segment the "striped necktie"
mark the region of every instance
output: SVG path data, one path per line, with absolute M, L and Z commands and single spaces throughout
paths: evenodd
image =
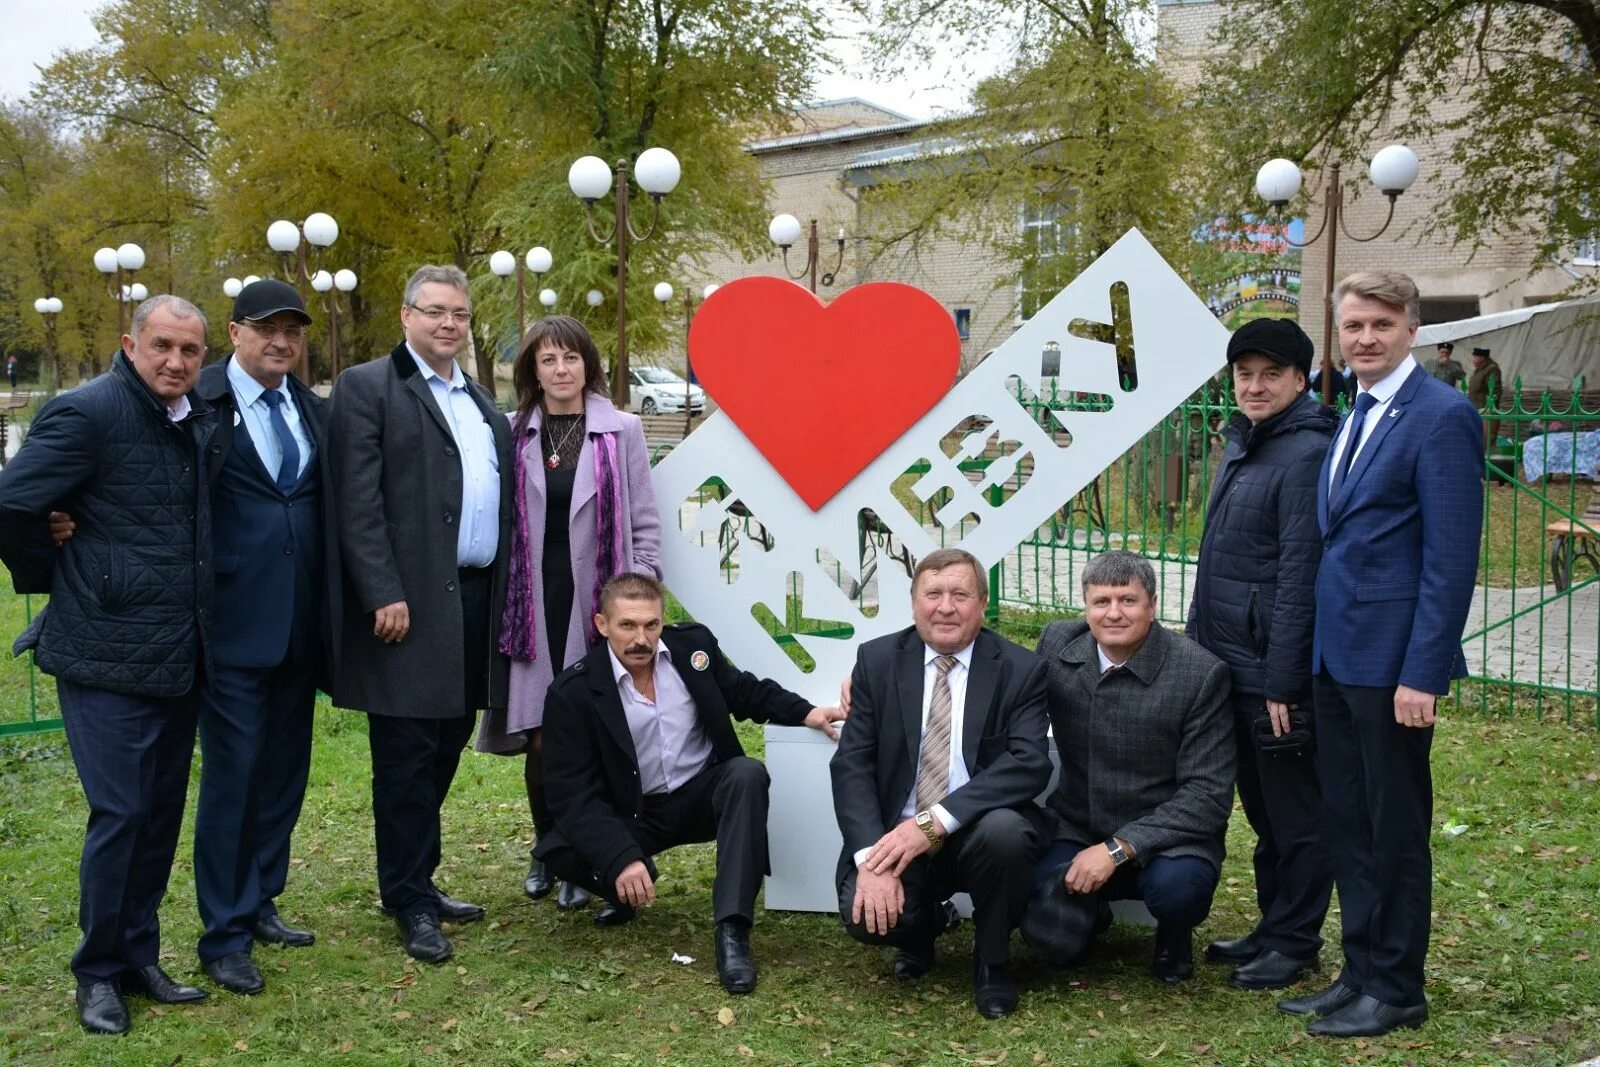
M 948 678 L 949 673 L 958 661 L 953 656 L 941 655 L 934 660 L 937 672 L 930 700 L 928 720 L 923 737 L 916 787 L 916 811 L 925 811 L 948 795 L 952 698 Z

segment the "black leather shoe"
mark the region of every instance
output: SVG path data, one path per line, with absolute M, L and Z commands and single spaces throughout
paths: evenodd
M 563 911 L 585 909 L 593 898 L 587 890 L 572 883 L 562 881 L 557 897 L 557 909 Z
M 249 952 L 241 950 L 204 963 L 205 973 L 216 983 L 229 991 L 245 995 L 259 994 L 265 987 L 263 976 L 253 961 Z
M 438 917 L 441 920 L 460 924 L 481 920 L 485 915 L 485 910 L 482 906 L 451 897 L 439 890 L 435 887 Z
M 1205 957 L 1208 961 L 1238 965 L 1250 962 L 1263 950 L 1257 938 L 1257 934 L 1253 931 L 1244 937 L 1231 940 L 1218 940 L 1208 943 L 1204 951 Z
M 987 1018 L 1000 1018 L 1012 1012 L 1018 1005 L 1020 998 L 1019 991 L 1011 978 L 1006 964 L 989 964 L 974 956 L 973 967 L 973 992 L 975 1005 L 979 1013 Z
M 453 952 L 452 945 L 441 929 L 438 917 L 428 912 L 411 912 L 399 917 L 397 921 L 403 937 L 405 951 L 413 958 L 423 962 L 437 963 L 449 959 Z
M 271 944 L 279 944 L 289 947 L 306 947 L 315 944 L 315 935 L 309 931 L 292 927 L 286 924 L 277 912 L 259 916 L 252 932 L 255 942 Z
M 76 992 L 76 1004 L 79 1019 L 85 1030 L 91 1033 L 108 1034 L 119 1034 L 127 1032 L 131 1025 L 126 1005 L 117 989 L 116 983 L 109 981 L 78 985 Z
M 545 863 L 537 859 L 533 859 L 523 887 L 526 895 L 532 899 L 539 900 L 547 896 L 553 891 L 554 882 Z
M 636 909 L 626 903 L 616 904 L 606 902 L 593 919 L 594 925 L 604 927 L 620 926 L 632 921 L 637 915 Z
M 1236 968 L 1229 977 L 1229 984 L 1237 988 L 1256 990 L 1270 990 L 1288 988 L 1317 967 L 1318 959 L 1316 954 L 1306 957 L 1295 957 L 1264 948 L 1256 958 Z
M 757 970 L 752 957 L 749 944 L 749 926 L 741 921 L 726 920 L 716 923 L 714 934 L 717 972 L 723 988 L 731 994 L 746 994 L 752 992 L 757 983 Z
M 936 963 L 936 952 L 934 940 L 930 938 L 925 942 L 915 945 L 907 945 L 900 948 L 893 960 L 892 969 L 895 978 L 904 981 L 911 981 L 923 977 L 933 969 Z
M 1167 985 L 1176 985 L 1191 978 L 1194 974 L 1191 931 L 1187 929 L 1179 931 L 1167 930 L 1158 927 L 1155 952 L 1150 968 L 1151 975 Z
M 1344 1038 L 1380 1036 L 1398 1028 L 1414 1028 L 1419 1026 L 1429 1017 L 1426 1004 L 1404 1007 L 1387 1004 L 1367 995 L 1361 995 L 1337 1011 L 1309 1023 L 1306 1028 L 1307 1033 L 1323 1036 Z
M 1287 1014 L 1299 1016 L 1325 1016 L 1339 1010 L 1360 997 L 1358 993 L 1341 982 L 1337 982 L 1318 993 L 1302 997 L 1281 1000 L 1276 1005 L 1279 1011 Z
M 125 972 L 121 978 L 121 990 L 124 995 L 139 995 L 163 1004 L 177 1004 L 198 1002 L 207 999 L 209 995 L 204 989 L 178 983 L 165 973 L 159 965 L 152 964 Z

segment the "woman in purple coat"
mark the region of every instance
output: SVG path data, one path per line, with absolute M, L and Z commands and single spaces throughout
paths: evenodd
M 637 416 L 617 411 L 607 398 L 598 350 L 583 324 L 568 316 L 550 316 L 536 323 L 523 339 L 513 372 L 519 408 L 513 417 L 513 448 L 516 466 L 516 509 L 500 649 L 511 660 L 508 707 L 484 714 L 476 747 L 481 751 L 525 756 L 525 781 L 536 835 L 546 833 L 549 815 L 543 789 L 540 738 L 546 692 L 555 674 L 585 656 L 596 636 L 593 623 L 599 589 L 610 577 L 629 570 L 659 577 L 660 523 L 642 426 Z M 551 893 L 552 881 L 542 862 L 534 861 L 523 889 L 537 900 Z M 590 897 L 581 889 L 563 884 L 556 904 L 563 909 L 586 906 Z

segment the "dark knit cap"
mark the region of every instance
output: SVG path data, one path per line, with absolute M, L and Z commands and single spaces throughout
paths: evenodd
M 1309 378 L 1314 351 L 1313 343 L 1295 321 L 1288 319 L 1259 318 L 1248 322 L 1233 334 L 1227 348 L 1227 360 L 1230 366 L 1245 355 L 1263 355 L 1278 365 L 1297 368 Z

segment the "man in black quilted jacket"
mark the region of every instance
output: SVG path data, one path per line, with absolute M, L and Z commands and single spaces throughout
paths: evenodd
M 210 518 L 199 458 L 214 427 L 213 410 L 193 391 L 206 349 L 206 321 L 194 304 L 165 294 L 141 303 L 108 373 L 45 404 L 14 461 L 0 472 L 0 553 L 18 592 L 50 593 L 49 604 L 16 642 L 15 653 L 32 648 L 39 668 L 56 677 L 61 714 L 90 813 L 79 869 L 81 941 L 72 959 L 79 1019 L 90 1033 L 123 1033 L 131 1026 L 123 993 L 138 993 L 165 1004 L 204 1000 L 205 991 L 175 982 L 160 968 L 158 907 L 166 888 L 178 839 L 196 731 L 197 703 L 210 610 Z M 70 513 L 76 529 L 58 550 L 51 541 L 50 513 Z
M 1187 627 L 1189 636 L 1229 665 L 1232 675 L 1232 710 L 1238 754 L 1238 790 L 1248 820 L 1258 838 L 1253 860 L 1260 917 L 1254 930 L 1240 938 L 1210 943 L 1207 958 L 1236 965 L 1229 982 L 1243 989 L 1277 989 L 1292 984 L 1316 965 L 1333 882 L 1313 753 L 1310 674 L 1315 578 L 1321 551 L 1316 482 L 1338 419 L 1305 390 L 1314 348 L 1308 336 L 1290 319 L 1257 319 L 1234 333 L 1226 350 L 1240 411 L 1223 431 L 1227 442 L 1213 485 Z

